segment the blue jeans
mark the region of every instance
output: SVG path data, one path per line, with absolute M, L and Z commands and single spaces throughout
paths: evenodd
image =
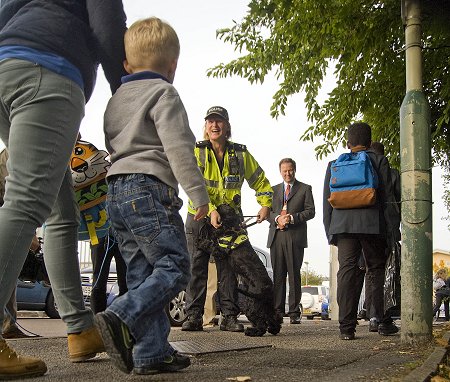
M 60 315 L 66 324 L 68 333 L 78 332 L 93 326 L 93 316 L 91 311 L 85 308 L 82 294 L 77 249 L 77 230 L 79 222 L 79 213 L 75 198 L 68 164 L 84 111 L 85 100 L 82 89 L 72 81 L 31 62 L 14 59 L 4 59 L 0 63 L 0 137 L 8 149 L 9 155 L 7 166 L 8 173 L 4 203 L 0 210 L 0 323 L 4 315 L 4 307 L 16 285 L 16 281 L 28 252 L 29 247 L 36 229 L 46 223 L 44 246 L 45 262 Z
M 159 362 L 174 351 L 168 341 L 170 324 L 164 308 L 176 295 L 186 287 L 190 277 L 190 265 L 183 223 L 179 213 L 182 203 L 174 190 L 154 177 L 142 174 L 131 174 L 108 178 L 108 197 L 107 202 L 108 212 L 123 258 L 127 265 L 127 280 L 128 292 L 114 300 L 108 309 L 115 314 L 126 324 L 135 340 L 133 355 L 134 367 L 146 367 Z

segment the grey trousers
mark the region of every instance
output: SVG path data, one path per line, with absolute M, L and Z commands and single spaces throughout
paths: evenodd
M 12 330 L 17 327 L 16 323 L 17 317 L 17 308 L 16 293 L 16 289 L 14 289 L 6 305 L 6 310 L 5 315 L 2 326 L 2 333 L 5 333 Z
M 0 210 L 0 322 L 4 319 L 4 308 L 16 285 L 16 281 L 26 257 L 34 234 L 38 227 L 45 226 L 44 257 L 58 309 L 69 334 L 87 329 L 93 325 L 93 313 L 85 308 L 82 294 L 77 251 L 77 230 L 79 222 L 79 212 L 76 203 L 68 164 L 84 112 L 85 99 L 81 88 L 70 80 L 31 62 L 14 59 L 4 59 L 0 63 L 0 137 L 8 149 L 9 155 L 4 203 Z

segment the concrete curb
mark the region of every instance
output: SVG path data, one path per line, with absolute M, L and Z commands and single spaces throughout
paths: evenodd
M 433 352 L 425 361 L 422 366 L 415 369 L 402 380 L 405 382 L 428 382 L 437 373 L 439 364 L 443 362 L 448 352 L 447 347 L 437 346 Z M 442 338 L 446 341 L 447 345 L 450 343 L 450 332 L 446 332 Z

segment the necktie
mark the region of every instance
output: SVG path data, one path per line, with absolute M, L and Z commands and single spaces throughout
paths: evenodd
M 285 190 L 284 198 L 284 202 L 282 210 L 280 213 L 280 215 L 284 215 L 287 214 L 287 200 L 290 192 L 290 188 L 291 188 L 290 184 L 287 184 Z

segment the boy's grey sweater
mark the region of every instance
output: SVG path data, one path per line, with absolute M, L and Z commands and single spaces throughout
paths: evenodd
M 161 79 L 144 79 L 123 83 L 108 103 L 104 119 L 104 128 L 106 148 L 109 152 L 112 164 L 108 172 L 108 177 L 114 175 L 140 173 L 154 176 L 178 191 L 178 182 L 196 207 L 209 203 L 209 199 L 202 174 L 199 169 L 194 155 L 195 137 L 190 129 L 186 111 L 177 91 L 171 84 Z

